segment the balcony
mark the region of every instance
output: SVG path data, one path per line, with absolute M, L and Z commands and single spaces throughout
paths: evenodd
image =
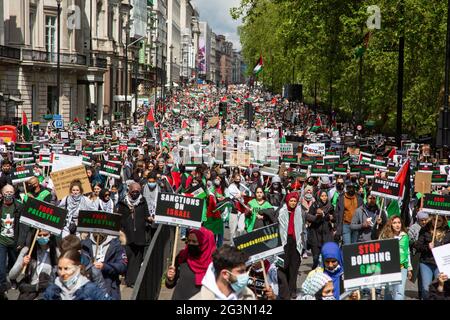
M 15 48 L 6 46 L 1 46 L 0 44 L 0 57 L 3 57 L 13 59 L 20 60 L 20 49 Z
M 93 57 L 90 62 L 90 67 L 104 68 L 105 70 L 107 67 L 107 59 L 105 58 L 97 57 Z
M 57 53 L 53 53 L 44 51 L 40 51 L 27 49 L 22 49 L 22 61 L 28 61 L 41 62 L 56 63 L 57 61 Z M 86 66 L 86 56 L 78 54 L 72 54 L 60 53 L 60 64 L 66 64 Z

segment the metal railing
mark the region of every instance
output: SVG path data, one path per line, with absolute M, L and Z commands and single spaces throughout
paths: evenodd
M 22 60 L 27 61 L 45 62 L 56 63 L 57 61 L 57 53 L 27 49 L 22 49 Z M 72 54 L 60 53 L 60 63 L 63 64 L 86 65 L 87 61 L 86 56 L 79 54 Z
M 20 49 L 12 47 L 5 46 L 1 46 L 0 44 L 0 57 L 4 57 L 13 59 L 20 60 Z

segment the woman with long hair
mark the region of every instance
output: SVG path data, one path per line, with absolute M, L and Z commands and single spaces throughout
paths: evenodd
M 409 237 L 407 233 L 406 229 L 401 220 L 399 216 L 393 216 L 389 218 L 386 224 L 381 231 L 379 239 L 396 239 L 399 241 L 400 255 L 400 263 L 402 278 L 401 284 L 393 285 L 388 285 L 385 290 L 385 300 L 404 300 L 405 294 L 405 289 L 407 277 L 411 280 L 412 274 L 412 267 L 410 262 L 409 241 Z
M 267 201 L 264 193 L 264 189 L 261 187 L 257 187 L 255 190 L 255 198 L 248 203 L 248 204 L 251 209 L 251 211 L 247 217 L 246 215 L 245 223 L 247 232 L 250 232 L 257 228 L 264 227 L 264 222 L 265 216 L 259 213 L 262 210 L 269 209 L 273 208 L 271 204 Z
M 30 255 L 28 246 L 22 248 L 18 258 L 10 271 L 9 276 L 10 280 L 14 280 L 18 279 L 23 268 L 25 268 L 25 276 L 20 282 L 18 288 L 20 293 L 18 299 L 19 300 L 40 300 L 48 285 L 54 271 L 55 271 L 57 264 L 57 247 L 55 237 L 45 230 L 40 229 L 38 233 L 37 242 Z
M 419 267 L 422 284 L 422 296 L 423 300 L 428 300 L 429 294 L 429 287 L 433 280 L 438 278 L 439 272 L 432 251 L 433 248 L 450 243 L 450 229 L 447 222 L 447 218 L 445 216 L 435 215 L 434 216 L 430 215 L 432 217 L 426 225 L 420 230 L 418 240 L 414 243 L 413 247 L 421 254 Z M 436 231 L 434 228 L 436 222 Z

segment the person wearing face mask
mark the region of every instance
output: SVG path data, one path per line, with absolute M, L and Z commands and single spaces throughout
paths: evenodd
M 39 181 L 37 177 L 31 177 L 27 182 L 27 194 L 24 196 L 23 201 L 26 202 L 28 198 L 29 197 L 42 201 L 47 202 L 53 204 L 55 202 L 51 193 L 51 191 L 41 185 L 40 185 Z
M 316 200 L 312 205 L 310 209 L 306 214 L 306 221 L 309 223 L 307 240 L 313 256 L 313 262 L 312 269 L 314 269 L 318 266 L 321 249 L 325 242 L 333 241 L 333 227 L 332 223 L 334 222 L 334 209 L 328 199 L 328 195 L 326 191 L 322 190 Z
M 18 299 L 19 300 L 41 300 L 44 292 L 48 286 L 53 272 L 55 272 L 57 264 L 57 250 L 55 237 L 45 230 L 39 230 L 36 244 L 33 249 L 33 253 L 29 254 L 29 247 L 27 246 L 22 249 L 12 269 L 10 270 L 9 275 L 10 280 L 17 280 L 20 278 L 22 269 L 25 268 L 25 276 L 20 281 L 18 288 L 20 293 Z
M 352 231 L 357 232 L 357 242 L 364 242 L 374 240 L 377 238 L 377 230 L 381 231 L 380 223 L 377 223 L 377 220 L 381 219 L 381 226 L 386 223 L 387 218 L 385 213 L 380 211 L 376 203 L 376 196 L 370 193 L 367 197 L 367 203 L 359 207 L 355 212 L 353 216 L 352 221 L 350 227 Z
M 168 289 L 175 288 L 172 298 L 172 300 L 187 300 L 200 291 L 202 281 L 212 260 L 212 253 L 216 250 L 216 246 L 213 233 L 204 227 L 202 227 L 198 230 L 194 229 L 189 230 L 186 247 L 179 253 L 175 259 L 175 266 L 170 266 L 167 271 L 165 285 Z
M 68 212 L 66 219 L 66 223 L 62 233 L 62 238 L 70 234 L 75 234 L 78 221 L 78 215 L 80 210 L 98 210 L 93 205 L 92 201 L 87 197 L 83 195 L 84 191 L 80 180 L 73 180 L 69 187 L 70 194 L 62 199 L 58 206 L 67 210 Z
M 302 209 L 300 205 L 298 205 L 299 201 L 299 194 L 296 192 L 291 192 L 286 197 L 286 204 L 280 209 L 278 219 L 279 221 L 280 235 L 285 255 L 284 268 L 289 288 L 289 293 L 292 298 L 296 298 L 297 290 L 297 280 L 298 272 L 301 262 L 301 256 L 303 249 L 302 237 L 303 225 Z
M 281 184 L 281 180 L 279 176 L 274 176 L 272 179 L 270 188 L 268 193 L 267 194 L 267 198 L 270 204 L 276 208 L 282 205 L 283 199 L 285 195 L 285 190 L 283 189 L 283 185 Z
M 98 233 L 91 233 L 90 238 L 82 241 L 81 243 L 82 249 L 82 253 L 89 257 L 89 260 L 93 261 L 93 267 L 101 271 L 104 281 L 104 287 L 107 293 L 111 296 L 113 300 L 121 300 L 120 287 L 120 276 L 125 274 L 127 269 L 127 257 L 124 248 L 117 237 Z M 97 236 L 98 238 L 98 249 L 97 246 Z M 94 257 L 95 253 L 98 255 Z
M 202 285 L 200 291 L 189 300 L 256 300 L 255 294 L 247 286 L 249 279 L 249 274 L 246 267 L 246 262 L 248 259 L 248 255 L 242 251 L 240 251 L 236 248 L 226 244 L 214 251 L 212 255 L 212 261 L 209 265 L 201 283 Z
M 331 199 L 331 203 L 333 206 L 336 211 L 337 205 L 337 203 L 340 195 L 344 193 L 345 186 L 344 179 L 340 176 L 336 178 L 336 184 L 329 192 L 329 199 Z
M 54 283 L 49 285 L 44 293 L 44 300 L 112 300 L 112 297 L 104 290 L 98 287 L 95 283 L 90 281 L 84 274 L 84 268 L 81 262 L 81 253 L 76 250 L 68 250 L 70 251 L 63 252 L 59 258 L 57 270 L 59 276 L 55 279 Z
M 101 211 L 111 213 L 115 212 L 114 211 L 114 202 L 111 198 L 111 193 L 110 191 L 106 189 L 102 189 L 99 193 L 98 210 Z
M 0 300 L 6 299 L 7 284 L 6 277 L 8 271 L 13 265 L 17 257 L 17 252 L 21 250 L 25 245 L 29 231 L 29 227 L 19 222 L 23 208 L 22 204 L 15 199 L 14 194 L 14 187 L 11 185 L 5 185 L 2 189 L 2 198 L 0 201 L 1 218 L 0 223 Z
M 297 300 L 336 300 L 333 294 L 333 290 L 334 288 L 332 279 L 326 274 L 322 272 L 316 271 L 312 271 L 305 280 L 302 285 L 302 291 L 303 295 Z
M 336 209 L 336 227 L 335 240 L 340 241 L 341 236 L 344 245 L 354 243 L 357 241 L 357 232 L 352 231 L 350 227 L 353 217 L 357 209 L 358 208 L 363 205 L 363 201 L 361 197 L 356 193 L 355 186 L 353 182 L 349 180 L 346 184 L 346 192 L 340 195 Z
M 150 242 L 150 225 L 154 219 L 149 213 L 149 209 L 146 200 L 141 193 L 141 186 L 137 183 L 131 183 L 128 188 L 128 192 L 124 199 L 120 202 L 116 208 L 116 213 L 121 214 L 121 228 L 126 237 L 126 254 L 128 258 L 128 267 L 125 281 L 128 287 L 133 287 L 137 277 L 143 258 L 145 248 Z
M 340 295 L 345 291 L 343 285 L 343 277 L 344 273 L 343 264 L 342 253 L 340 248 L 338 244 L 334 242 L 325 242 L 322 247 L 320 257 L 321 263 L 321 267 L 316 270 L 323 272 L 328 275 L 332 279 L 333 283 L 333 294 L 336 300 L 340 300 Z

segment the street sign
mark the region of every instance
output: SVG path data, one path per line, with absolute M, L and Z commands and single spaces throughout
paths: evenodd
M 52 128 L 59 129 L 63 129 L 64 127 L 64 125 L 63 120 L 53 120 L 49 122 L 49 123 Z

